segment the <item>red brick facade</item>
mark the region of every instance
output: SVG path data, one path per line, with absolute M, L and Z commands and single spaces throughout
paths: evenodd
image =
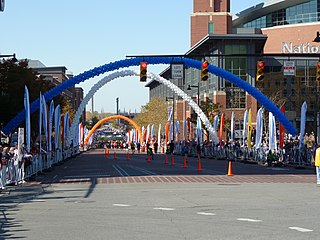
M 204 37 L 209 34 L 209 22 L 213 22 L 213 34 L 228 34 L 232 32 L 232 17 L 230 13 L 230 0 L 194 0 L 194 5 L 193 14 L 191 17 L 191 47 L 193 46 Z

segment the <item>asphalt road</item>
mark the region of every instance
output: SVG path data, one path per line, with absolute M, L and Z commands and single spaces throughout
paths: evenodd
M 158 156 L 149 164 L 145 155 L 135 156 L 126 161 L 126 155 L 117 154 L 114 160 L 112 155 L 107 158 L 99 151 L 92 151 L 65 162 L 51 171 L 38 177 L 36 182 L 13 188 L 6 194 L 0 196 L 2 215 L 0 219 L 1 226 L 0 239 L 126 239 L 293 239 L 320 239 L 320 212 L 319 208 L 320 188 L 316 186 L 313 170 L 285 168 L 280 170 L 250 164 L 234 163 L 232 177 L 226 176 L 228 162 L 209 159 L 202 160 L 202 172 L 197 171 L 197 159 L 189 159 L 187 168 L 182 168 L 182 158 L 176 156 L 174 166 L 164 164 L 164 156 Z M 122 176 L 126 171 L 129 176 Z
M 206 158 L 202 158 L 199 165 L 197 158 L 192 157 L 188 157 L 187 162 L 184 169 L 184 156 L 174 155 L 174 162 L 172 162 L 171 156 L 168 156 L 168 164 L 166 164 L 166 155 L 162 154 L 154 156 L 154 160 L 148 161 L 146 154 L 133 154 L 128 155 L 123 151 L 110 151 L 110 156 L 105 156 L 103 149 L 96 149 L 80 155 L 73 159 L 66 161 L 63 165 L 55 167 L 53 171 L 37 177 L 37 181 L 43 183 L 93 183 L 124 183 L 128 182 L 132 183 L 155 182 L 203 182 L 204 178 L 208 182 L 292 182 L 311 183 L 315 182 L 315 176 L 314 169 L 297 169 L 289 167 L 267 167 L 256 164 L 250 164 L 238 162 L 232 163 L 232 169 L 233 177 L 225 176 L 228 172 L 229 163 L 225 160 L 217 160 Z

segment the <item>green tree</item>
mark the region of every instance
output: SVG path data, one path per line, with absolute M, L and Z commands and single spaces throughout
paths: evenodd
M 141 112 L 134 117 L 133 121 L 135 121 L 140 127 L 142 126 L 146 126 L 149 124 L 154 124 L 156 130 L 160 123 L 164 127 L 167 121 L 167 108 L 168 106 L 166 102 L 164 101 L 159 97 L 155 97 L 150 100 L 151 101 L 141 108 Z
M 29 92 L 29 99 L 31 103 L 39 97 L 40 93 L 44 93 L 54 87 L 53 83 L 45 80 L 42 76 L 38 76 L 38 73 L 32 69 L 28 67 L 28 61 L 26 60 L 19 61 L 18 63 L 14 62 L 11 58 L 7 60 L 0 60 L 0 122 L 2 126 L 6 124 L 21 111 L 24 109 L 24 86 L 27 85 Z M 31 122 L 32 132 L 33 138 L 38 130 L 38 110 L 35 113 L 31 115 Z M 68 105 L 71 104 L 67 102 L 62 95 L 60 95 L 56 97 L 55 96 L 54 101 L 55 105 L 60 104 L 61 108 L 69 108 Z M 24 126 L 24 123 L 21 123 L 21 126 Z

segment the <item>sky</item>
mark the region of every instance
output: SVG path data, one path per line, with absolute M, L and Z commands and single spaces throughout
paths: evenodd
M 150 55 L 185 54 L 190 48 L 190 18 L 193 11 L 193 0 L 164 0 L 158 1 L 152 0 L 146 1 L 136 0 L 92 0 L 88 1 L 80 0 L 5 0 L 5 7 L 4 12 L 0 12 L 0 54 L 15 54 L 18 59 L 26 59 L 39 60 L 48 67 L 55 66 L 66 66 L 67 71 L 76 75 L 107 63 L 123 59 L 131 55 Z M 94 111 L 116 113 L 116 98 L 119 97 L 119 107 L 121 111 L 139 112 L 142 106 L 149 102 L 149 89 L 145 87 L 146 83 L 139 83 L 139 77 L 127 77 L 113 80 L 101 88 L 94 96 Z M 231 12 L 234 14 L 263 1 L 248 0 L 231 0 Z M 95 77 L 75 86 L 83 88 L 85 94 L 90 90 L 92 86 L 109 73 Z M 168 66 L 164 65 L 148 65 L 148 72 L 159 74 Z M 91 102 L 87 106 L 87 110 L 92 111 Z M 137 66 L 129 69 L 138 70 Z

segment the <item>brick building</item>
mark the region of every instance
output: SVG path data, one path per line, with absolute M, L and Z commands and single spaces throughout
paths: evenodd
M 315 79 L 316 65 L 320 55 L 320 44 L 313 41 L 319 28 L 320 0 L 271 0 L 251 7 L 233 16 L 230 12 L 230 0 L 193 0 L 193 12 L 191 16 L 191 48 L 184 54 L 188 57 L 200 60 L 206 60 L 210 63 L 231 72 L 260 90 L 278 103 L 283 102 L 285 103 L 287 117 L 299 128 L 300 120 L 300 109 L 303 101 L 307 101 L 308 106 L 307 121 L 307 132 L 316 130 L 316 118 L 319 111 L 319 102 L 318 98 L 319 84 Z M 189 85 L 193 86 L 190 95 L 195 99 L 200 98 L 200 101 L 204 101 L 208 98 L 221 105 L 220 110 L 230 119 L 231 111 L 235 112 L 236 124 L 236 130 L 242 129 L 243 114 L 245 110 L 251 108 L 253 112 L 253 122 L 255 122 L 256 113 L 259 105 L 256 100 L 241 89 L 225 80 L 210 74 L 206 82 L 200 82 L 200 71 L 195 69 L 185 69 L 185 79 L 174 83 L 182 89 L 187 90 Z M 172 97 L 172 91 L 158 83 L 150 82 L 147 86 L 150 90 L 150 97 L 159 96 L 165 100 L 167 96 Z M 181 120 L 188 118 L 192 114 L 192 110 L 181 99 L 175 100 L 176 107 L 175 118 Z M 259 59 L 265 60 L 265 79 L 261 82 L 256 82 L 256 66 Z M 296 72 L 294 76 L 285 75 L 283 69 L 286 61 L 294 62 Z M 160 75 L 170 80 L 171 69 L 167 68 Z

